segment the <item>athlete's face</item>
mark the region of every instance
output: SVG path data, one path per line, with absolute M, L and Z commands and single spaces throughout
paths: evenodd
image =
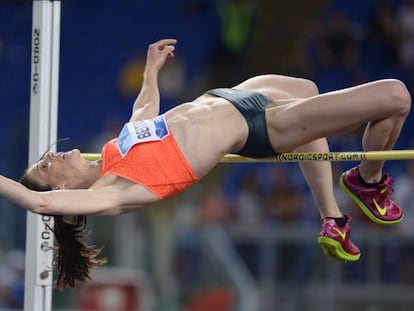
M 40 160 L 31 167 L 29 169 L 27 173 L 31 179 L 42 185 L 47 185 L 53 189 L 73 189 L 86 188 L 85 184 L 86 170 L 86 160 L 82 159 L 79 149 L 74 149 L 67 152 L 60 152 L 56 153 L 50 152 L 46 153 Z

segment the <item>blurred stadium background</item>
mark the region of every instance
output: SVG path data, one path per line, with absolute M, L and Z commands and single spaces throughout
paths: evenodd
M 316 243 L 320 219 L 297 164 L 222 164 L 208 178 L 181 195 L 143 211 L 115 218 L 90 218 L 91 242 L 105 247 L 104 254 L 110 261 L 108 267 L 95 271 L 94 280 L 89 286 L 53 293 L 53 310 L 118 310 L 201 311 L 264 310 L 300 311 L 347 310 L 382 311 L 414 310 L 414 165 L 411 161 L 387 163 L 387 169 L 395 178 L 395 198 L 405 209 L 406 217 L 400 225 L 385 228 L 370 223 L 338 189 L 338 199 L 344 211 L 353 215 L 353 239 L 362 249 L 362 259 L 356 263 L 340 263 L 325 258 Z M 297 0 L 285 1 L 263 0 L 157 0 L 147 1 L 125 0 L 63 0 L 62 17 L 59 113 L 59 137 L 71 137 L 68 141 L 59 144 L 59 149 L 79 148 L 84 152 L 99 152 L 102 143 L 115 135 L 129 115 L 131 104 L 139 90 L 147 45 L 161 38 L 168 37 L 178 38 L 176 58 L 165 67 L 160 79 L 163 112 L 178 103 L 191 99 L 211 87 L 231 86 L 252 75 L 263 73 L 280 73 L 313 79 L 323 92 L 375 79 L 392 77 L 402 79 L 413 93 L 414 85 L 414 0 Z M 0 173 L 17 179 L 27 165 L 32 3 L 27 0 L 0 0 Z M 0 310 L 22 310 L 24 285 L 25 212 L 0 198 Z M 360 150 L 360 134 L 330 138 L 333 151 Z M 409 118 L 396 148 L 413 149 L 413 117 Z M 334 163 L 335 175 L 356 163 Z

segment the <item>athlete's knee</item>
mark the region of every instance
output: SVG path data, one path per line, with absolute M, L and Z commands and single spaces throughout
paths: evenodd
M 319 94 L 319 90 L 318 87 L 315 82 L 312 81 L 307 79 L 299 78 L 298 79 L 303 87 L 302 92 L 303 90 L 304 96 L 302 97 L 310 97 L 315 96 Z
M 388 90 L 389 102 L 393 104 L 394 110 L 397 115 L 401 116 L 406 117 L 410 111 L 411 107 L 411 96 L 406 86 L 402 81 L 394 79 L 390 79 L 386 81 L 388 85 Z

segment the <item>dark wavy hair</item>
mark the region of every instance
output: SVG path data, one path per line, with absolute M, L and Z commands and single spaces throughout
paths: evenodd
M 54 233 L 56 242 L 53 248 L 54 254 L 54 261 L 53 265 L 56 269 L 57 275 L 54 286 L 59 289 L 70 288 L 74 288 L 77 282 L 85 282 L 91 279 L 90 274 L 91 270 L 99 266 L 107 263 L 107 258 L 97 258 L 102 249 L 95 246 L 87 245 L 82 239 L 87 235 L 86 226 L 87 220 L 85 216 L 78 216 L 68 217 L 52 215 L 54 219 L 54 227 L 50 229 Z M 52 187 L 42 185 L 31 179 L 26 170 L 20 179 L 20 183 L 32 190 L 37 191 L 51 191 Z

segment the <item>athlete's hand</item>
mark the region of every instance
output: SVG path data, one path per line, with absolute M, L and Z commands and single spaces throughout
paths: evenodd
M 167 59 L 174 57 L 175 44 L 178 42 L 174 39 L 163 39 L 149 45 L 147 53 L 147 57 L 146 70 L 153 70 L 158 72 L 164 64 Z

